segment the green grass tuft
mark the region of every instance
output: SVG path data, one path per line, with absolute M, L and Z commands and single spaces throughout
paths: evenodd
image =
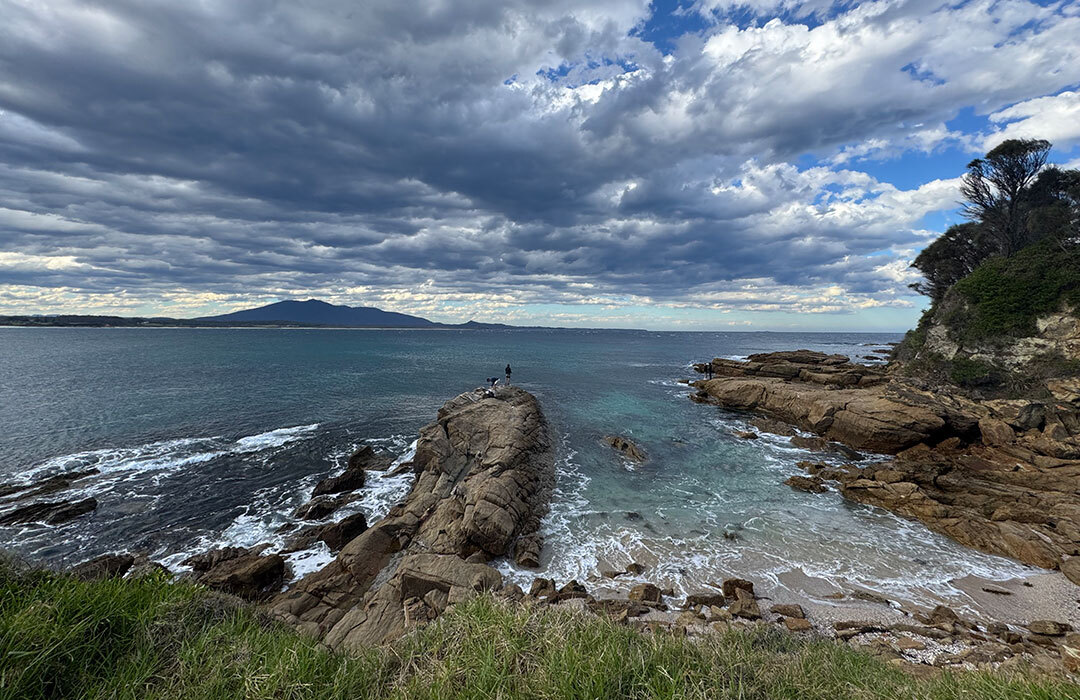
M 436 623 L 390 647 L 337 655 L 245 606 L 188 584 L 170 584 L 159 578 L 124 581 L 82 582 L 51 573 L 19 571 L 0 565 L 0 698 L 26 700 L 37 698 L 255 699 L 454 698 L 717 698 L 817 700 L 908 698 L 931 700 L 1080 700 L 1080 687 L 1055 677 L 980 673 L 945 674 L 930 680 L 918 680 L 864 653 L 830 641 L 797 638 L 773 628 L 729 632 L 700 642 L 667 634 L 646 635 L 609 621 L 555 610 L 515 606 L 486 596 L 456 607 Z

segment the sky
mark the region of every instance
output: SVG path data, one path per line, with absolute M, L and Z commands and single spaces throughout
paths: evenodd
M 1080 168 L 1080 0 L 1029 2 L 713 0 L 199 0 L 0 0 L 0 314 L 80 313 L 187 317 L 225 312 L 286 299 L 316 299 L 423 315 L 434 320 L 652 329 L 901 331 L 912 326 L 927 303 L 910 292 L 913 256 L 959 217 L 959 180 L 966 164 L 1006 138 L 1037 137 L 1053 141 L 1052 162 Z

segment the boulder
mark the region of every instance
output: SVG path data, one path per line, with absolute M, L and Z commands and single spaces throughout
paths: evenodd
M 344 472 L 336 476 L 328 477 L 319 481 L 313 490 L 312 495 L 313 499 L 320 496 L 345 492 L 351 492 L 364 486 L 365 480 L 365 471 L 361 468 L 347 468 Z
M 262 555 L 250 550 L 230 547 L 212 550 L 204 554 L 191 557 L 183 562 L 196 572 L 195 580 L 202 585 L 250 600 L 260 600 L 273 593 L 280 588 L 285 572 L 285 561 L 279 554 Z
M 724 596 L 729 599 L 734 599 L 736 596 L 736 591 L 740 589 L 746 591 L 752 596 L 754 595 L 754 586 L 752 582 L 739 578 L 728 578 L 723 581 L 721 586 Z
M 719 592 L 706 592 L 704 593 L 692 594 L 687 596 L 684 607 L 695 607 L 699 606 L 714 607 L 723 607 L 726 601 L 725 596 Z
M 341 497 L 333 498 L 326 496 L 317 496 L 297 508 L 293 515 L 296 518 L 304 520 L 321 520 L 326 518 L 342 506 L 347 502 L 347 497 Z
M 1068 632 L 1072 631 L 1072 627 L 1065 623 L 1048 620 L 1035 620 L 1026 626 L 1032 633 L 1050 637 L 1058 637 L 1063 636 Z
M 638 584 L 631 588 L 628 594 L 628 598 L 630 601 L 646 603 L 658 603 L 662 602 L 662 597 L 661 590 L 653 584 L 649 583 Z
M 556 588 L 552 579 L 544 578 L 535 578 L 532 583 L 528 595 L 533 598 L 548 597 L 556 593 Z
M 770 607 L 770 612 L 789 618 L 802 619 L 806 617 L 804 609 L 799 604 L 777 604 Z
M 733 616 L 751 620 L 756 620 L 761 618 L 760 610 L 754 595 L 741 587 L 734 590 L 735 595 L 735 599 L 728 609 Z
M 631 439 L 624 436 L 614 435 L 609 435 L 604 437 L 604 442 L 618 452 L 629 459 L 640 462 L 645 461 L 646 456 L 639 446 L 634 443 Z
M 528 568 L 539 568 L 540 564 L 540 555 L 542 550 L 543 542 L 542 537 L 538 534 L 535 533 L 518 538 L 514 546 L 514 559 L 516 564 L 521 567 Z
M 1072 556 L 1061 561 L 1059 565 L 1061 572 L 1071 581 L 1075 584 L 1080 585 L 1080 556 Z
M 89 581 L 123 577 L 134 564 L 135 557 L 129 554 L 104 554 L 76 565 L 70 569 L 69 573 L 76 578 Z
M 986 417 L 978 420 L 978 425 L 981 435 L 983 443 L 990 446 L 999 446 L 1008 444 L 1014 442 L 1016 435 L 1012 428 L 1004 421 L 992 418 Z
M 376 453 L 370 445 L 365 445 L 360 447 L 351 454 L 347 462 L 347 470 L 351 471 L 360 470 L 365 470 L 382 471 L 389 467 L 394 461 L 393 457 L 383 454 Z
M 316 539 L 325 543 L 331 552 L 338 552 L 348 543 L 368 529 L 367 521 L 363 513 L 356 513 L 345 518 L 340 521 L 319 527 L 316 535 Z
M 734 435 L 740 439 L 751 440 L 756 440 L 759 436 L 755 433 L 751 431 L 735 431 Z
M 813 630 L 812 624 L 807 620 L 803 618 L 784 618 L 783 623 L 788 630 L 792 632 L 801 632 Z

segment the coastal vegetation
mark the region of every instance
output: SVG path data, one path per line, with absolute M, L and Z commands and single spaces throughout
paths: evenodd
M 512 604 L 489 594 L 458 604 L 434 622 L 387 646 L 337 653 L 260 613 L 256 607 L 188 583 L 169 583 L 163 574 L 91 581 L 5 563 L 0 566 L 0 698 L 28 700 L 35 698 L 293 698 L 777 698 L 839 700 L 846 698 L 906 698 L 934 700 L 1066 700 L 1080 698 L 1080 687 L 1061 677 L 1012 672 L 931 672 L 917 678 L 863 651 L 818 638 L 799 638 L 771 627 L 736 629 L 695 640 L 669 633 L 645 633 L 607 619 L 547 607 Z
M 1075 316 L 1080 306 L 1080 171 L 1045 166 L 1050 144 L 1042 139 L 1007 140 L 983 157 L 971 162 L 963 179 L 964 212 L 969 221 L 951 227 L 918 255 L 912 265 L 922 273 L 924 279 L 910 287 L 932 299 L 916 329 L 910 330 L 894 355 L 908 374 L 934 378 L 989 396 L 1022 396 L 1048 377 L 1075 375 L 1077 368 L 1069 350 L 1051 338 L 1040 344 L 1018 345 L 1016 340 L 1042 335 L 1038 320 L 1053 314 Z

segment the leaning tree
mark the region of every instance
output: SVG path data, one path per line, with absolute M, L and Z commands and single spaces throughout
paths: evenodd
M 1027 222 L 1028 208 L 1028 189 L 1046 163 L 1051 143 L 1041 139 L 1011 139 L 1005 141 L 987 153 L 985 157 L 971 161 L 963 178 L 961 192 L 965 200 L 963 211 L 970 220 L 981 224 L 989 240 L 1000 255 L 1011 256 L 1030 242 Z

